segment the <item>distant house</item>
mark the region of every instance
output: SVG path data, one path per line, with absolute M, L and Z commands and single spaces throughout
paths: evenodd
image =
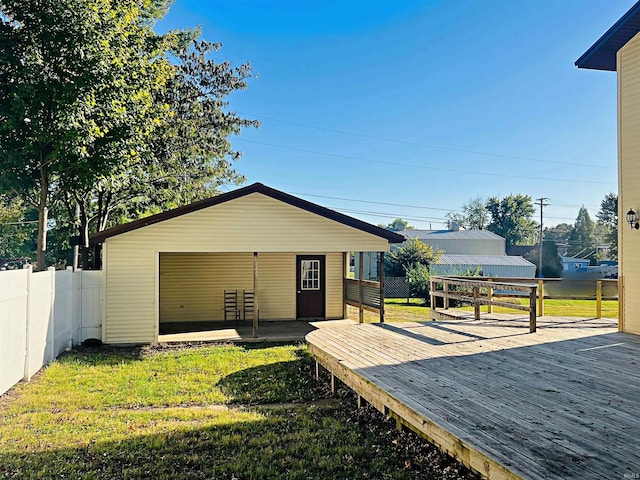
M 618 139 L 619 217 L 621 224 L 618 230 L 618 256 L 620 261 L 619 282 L 622 287 L 619 292 L 621 329 L 626 332 L 640 334 L 640 252 L 638 248 L 640 241 L 640 230 L 636 228 L 640 211 L 640 190 L 637 185 L 640 174 L 640 85 L 640 16 L 640 2 L 637 2 L 574 63 L 580 68 L 617 72 L 618 130 Z M 629 215 L 629 225 L 625 219 Z
M 569 271 L 574 271 L 581 268 L 586 268 L 591 264 L 589 259 L 560 256 L 561 261 L 564 272 Z
M 463 274 L 468 270 L 473 271 L 480 270 L 484 276 L 519 278 L 530 278 L 535 276 L 535 265 L 519 256 L 507 256 L 505 252 L 506 240 L 502 237 L 487 230 L 460 230 L 455 224 L 452 230 L 401 230 L 397 232 L 408 240 L 417 239 L 429 245 L 435 250 L 444 252 L 437 264 L 431 266 L 432 273 L 437 274 L 459 275 Z M 364 279 L 378 279 L 378 264 L 374 253 L 364 255 Z M 392 251 L 402 245 L 393 245 Z M 358 272 L 358 264 L 355 271 Z

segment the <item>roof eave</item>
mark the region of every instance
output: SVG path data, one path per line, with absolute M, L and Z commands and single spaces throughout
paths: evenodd
M 579 68 L 607 71 L 617 71 L 617 51 L 623 46 L 640 31 L 640 1 L 635 4 L 610 28 L 574 63 Z
M 252 193 L 260 193 L 283 202 L 337 222 L 385 239 L 391 244 L 404 242 L 405 238 L 401 235 L 329 209 L 313 203 L 277 190 L 260 183 L 254 184 L 226 193 L 148 217 L 117 226 L 94 234 L 90 236 L 90 242 L 94 244 L 102 243 L 108 238 L 122 234 L 203 209 L 248 195 Z

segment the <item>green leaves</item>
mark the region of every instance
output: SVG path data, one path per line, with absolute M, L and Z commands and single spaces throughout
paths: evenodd
M 536 239 L 536 222 L 532 220 L 535 210 L 532 199 L 529 195 L 513 194 L 500 199 L 497 197 L 491 197 L 487 202 L 487 209 L 491 216 L 491 220 L 487 229 L 505 238 L 507 245 L 526 245 L 535 243 Z
M 222 45 L 196 40 L 197 30 L 174 31 L 160 36 L 152 30 L 153 22 L 166 13 L 172 1 L 162 0 L 0 0 L 0 191 L 15 193 L 39 208 L 42 225 L 46 225 L 46 212 L 52 208 L 55 216 L 71 218 L 76 204 L 80 204 L 82 233 L 85 245 L 89 231 L 105 228 L 110 218 L 124 220 L 186 203 L 212 194 L 221 183 L 244 181 L 230 166 L 241 154 L 231 148 L 228 137 L 258 122 L 241 118 L 228 110 L 227 96 L 246 87 L 252 72 L 249 63 L 235 67 L 226 61 L 216 62 L 210 58 Z M 42 227 L 39 250 L 44 250 L 46 230 Z

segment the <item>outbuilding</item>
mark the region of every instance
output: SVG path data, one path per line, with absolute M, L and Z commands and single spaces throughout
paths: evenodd
M 259 320 L 337 319 L 346 317 L 349 252 L 388 252 L 390 243 L 404 242 L 403 236 L 255 182 L 249 186 L 100 232 L 91 237 L 92 243 L 102 244 L 102 267 L 104 271 L 104 303 L 102 341 L 110 344 L 155 343 L 166 323 L 237 320 L 253 321 L 256 332 Z

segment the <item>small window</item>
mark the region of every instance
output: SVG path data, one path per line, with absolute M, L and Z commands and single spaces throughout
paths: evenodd
M 320 290 L 320 260 L 301 260 L 301 290 Z

